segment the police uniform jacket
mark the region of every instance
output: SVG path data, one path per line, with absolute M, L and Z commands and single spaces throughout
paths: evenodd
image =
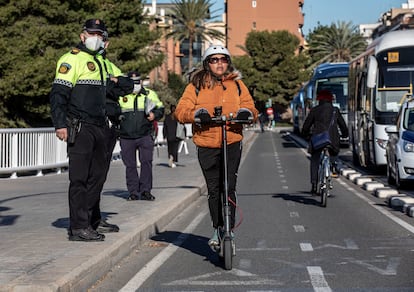
M 138 94 L 130 94 L 119 98 L 119 103 L 122 111 L 120 121 L 120 137 L 126 139 L 136 139 L 152 134 L 153 122 L 148 120 L 148 109 L 151 108 L 151 110 L 154 114 L 156 122 L 164 116 L 164 107 L 155 91 L 143 87 Z
M 50 95 L 51 109 L 51 114 L 54 125 L 56 129 L 67 127 L 67 119 L 77 118 L 82 122 L 90 123 L 95 125 L 102 126 L 106 124 L 106 97 L 109 96 L 116 100 L 120 94 L 124 94 L 132 92 L 133 88 L 133 82 L 128 78 L 119 76 L 118 84 L 116 84 L 108 79 L 111 75 L 116 76 L 120 74 L 120 70 L 100 54 L 90 51 L 81 42 L 78 46 L 62 56 L 58 61 L 55 77 Z
M 340 112 L 339 108 L 333 106 L 331 102 L 320 100 L 318 106 L 312 108 L 310 112 L 305 120 L 302 130 L 302 135 L 308 139 L 313 134 L 318 134 L 323 132 L 327 130 L 331 122 L 332 115 L 335 108 L 335 113 L 334 122 L 330 129 L 330 138 L 332 143 L 331 145 L 333 153 L 335 154 L 339 153 L 340 149 L 340 136 L 344 137 L 348 137 L 348 129 L 346 124 Z M 312 154 L 313 150 L 310 144 L 309 150 Z

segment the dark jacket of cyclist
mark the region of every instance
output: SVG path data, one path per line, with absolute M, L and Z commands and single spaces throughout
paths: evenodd
M 319 105 L 313 108 L 305 120 L 302 130 L 302 134 L 305 138 L 309 139 L 312 135 L 321 133 L 327 130 L 331 122 L 333 113 L 335 108 L 334 124 L 330 128 L 329 132 L 332 143 L 329 148 L 333 163 L 340 150 L 340 137 L 348 137 L 348 128 L 340 112 L 340 109 L 332 105 L 333 95 L 329 90 L 321 90 L 316 97 L 319 102 Z M 310 166 L 312 190 L 310 191 L 314 194 L 316 190 L 317 177 L 320 155 L 323 149 L 313 149 L 311 143 L 309 143 L 309 151 L 311 154 L 311 164 Z

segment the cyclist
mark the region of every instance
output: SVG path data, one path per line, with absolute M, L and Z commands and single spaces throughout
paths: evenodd
M 224 192 L 222 172 L 223 167 L 222 154 L 222 142 L 221 127 L 212 125 L 211 118 L 215 111 L 215 107 L 220 106 L 222 110 L 222 114 L 228 116 L 231 112 L 239 119 L 248 119 L 251 115 L 255 121 L 258 112 L 254 106 L 254 102 L 245 84 L 240 80 L 241 76 L 232 65 L 230 53 L 226 48 L 220 45 L 213 45 L 206 49 L 202 58 L 202 68 L 195 71 L 191 74 L 190 80 L 176 108 L 175 113 L 177 120 L 181 123 L 193 123 L 193 140 L 197 147 L 198 159 L 208 188 L 208 204 L 214 232 L 208 243 L 211 247 L 219 245 L 218 231 L 223 225 L 221 194 Z M 228 188 L 231 208 L 231 219 L 230 226 L 233 230 L 235 223 L 236 187 L 237 173 L 240 161 L 242 148 L 243 128 L 242 124 L 229 124 L 227 129 L 228 159 Z M 194 123 L 196 118 L 200 120 L 200 124 Z
M 302 135 L 307 138 L 310 138 L 311 134 L 318 134 L 327 131 L 333 117 L 333 113 L 335 113 L 334 122 L 329 131 L 331 143 L 329 146 L 329 150 L 331 159 L 331 163 L 333 166 L 333 176 L 337 176 L 336 169 L 336 157 L 339 153 L 340 149 L 340 135 L 344 138 L 348 137 L 348 128 L 340 112 L 339 108 L 333 106 L 332 103 L 334 97 L 331 91 L 323 89 L 317 93 L 317 99 L 320 103 L 311 110 L 304 123 L 302 130 Z M 308 150 L 311 155 L 310 171 L 311 183 L 312 184 L 311 193 L 316 195 L 317 176 L 320 156 L 323 149 L 313 149 L 313 148 L 310 142 L 309 145 Z M 339 126 L 340 133 L 339 134 L 338 127 Z

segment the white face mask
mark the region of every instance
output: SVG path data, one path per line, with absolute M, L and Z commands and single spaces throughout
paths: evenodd
M 99 37 L 95 35 L 96 36 L 87 37 L 84 44 L 89 50 L 93 51 L 97 51 L 104 48 L 104 44 L 103 40 Z

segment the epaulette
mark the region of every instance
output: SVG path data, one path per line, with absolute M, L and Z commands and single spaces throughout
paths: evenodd
M 78 54 L 80 51 L 81 50 L 77 48 L 73 48 L 71 52 L 71 54 Z

